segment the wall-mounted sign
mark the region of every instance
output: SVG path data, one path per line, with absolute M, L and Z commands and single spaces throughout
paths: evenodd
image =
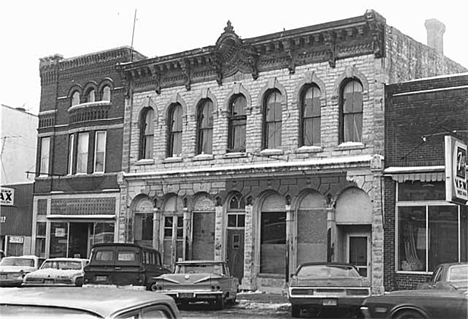
M 24 241 L 24 237 L 22 236 L 9 236 L 9 242 L 12 243 L 17 243 L 22 244 Z
M 2 205 L 9 206 L 13 206 L 14 204 L 14 195 L 15 189 L 9 188 L 1 187 L 0 198 L 0 204 Z
M 65 232 L 65 228 L 56 228 L 55 231 L 55 237 L 65 237 L 66 233 Z
M 466 168 L 467 144 L 451 136 L 445 136 L 445 162 L 446 184 L 445 182 L 446 190 L 446 200 L 453 203 L 465 205 L 468 199 L 467 177 Z

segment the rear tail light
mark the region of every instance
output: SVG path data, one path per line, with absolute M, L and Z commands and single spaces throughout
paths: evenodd
M 347 295 L 352 296 L 366 296 L 370 295 L 370 293 L 369 289 L 347 289 L 346 292 Z
M 291 295 L 314 295 L 314 289 L 300 288 L 293 288 L 295 289 L 291 289 Z

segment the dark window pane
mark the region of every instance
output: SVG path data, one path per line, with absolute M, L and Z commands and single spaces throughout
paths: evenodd
M 458 206 L 429 206 L 429 252 L 429 266 L 428 271 L 433 271 L 438 264 L 450 262 L 458 262 L 458 249 L 459 245 L 458 238 Z
M 245 227 L 245 215 L 243 214 L 239 214 L 238 217 L 238 222 L 237 226 L 240 227 Z
M 426 240 L 426 206 L 415 206 L 413 207 L 399 207 L 398 212 L 398 228 L 399 232 L 398 236 L 399 242 L 399 260 L 398 269 L 405 271 L 425 271 L 426 267 L 425 263 L 426 259 Z
M 229 214 L 228 217 L 228 227 L 236 227 L 236 215 L 234 214 Z

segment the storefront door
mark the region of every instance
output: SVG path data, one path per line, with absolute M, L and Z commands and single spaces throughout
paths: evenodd
M 364 277 L 370 279 L 370 234 L 364 233 L 350 233 L 347 237 L 347 262 L 354 265 L 358 268 L 359 273 Z
M 69 223 L 69 238 L 68 257 L 73 258 L 88 258 L 88 240 L 90 228 L 94 224 L 90 223 Z

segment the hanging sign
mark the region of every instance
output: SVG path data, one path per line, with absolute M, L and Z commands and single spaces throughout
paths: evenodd
M 467 178 L 466 167 L 467 144 L 462 141 L 451 136 L 445 136 L 445 164 L 446 184 L 445 182 L 446 190 L 446 201 L 458 204 L 465 205 L 468 200 Z

